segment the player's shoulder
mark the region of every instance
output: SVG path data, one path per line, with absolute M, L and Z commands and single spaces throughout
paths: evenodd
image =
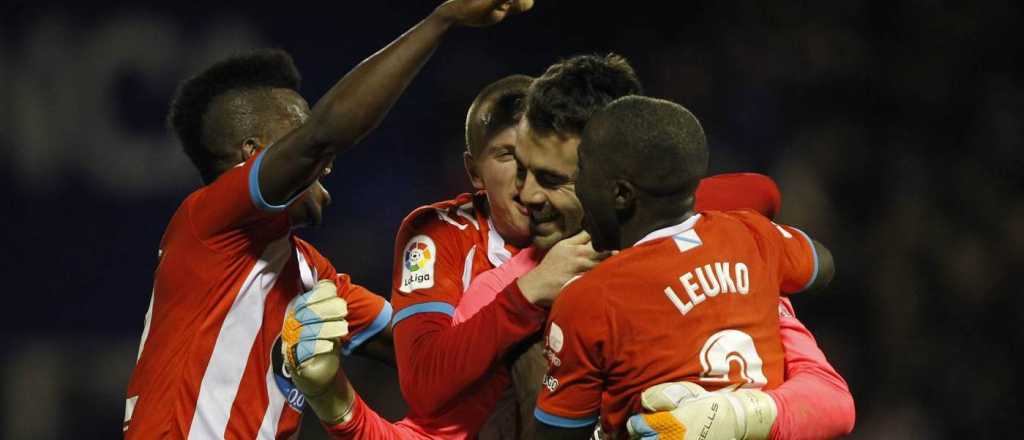
M 404 218 L 400 227 L 399 235 L 408 237 L 421 234 L 451 236 L 478 234 L 481 229 L 477 202 L 472 194 L 464 193 L 452 199 L 421 206 L 415 209 Z
M 617 260 L 621 255 L 617 255 L 608 259 L 584 274 L 579 275 L 570 280 L 563 288 L 557 301 L 572 305 L 573 308 L 584 307 L 589 308 L 597 306 L 607 298 L 609 281 L 618 280 L 622 278 L 623 265 Z
M 185 237 L 198 238 L 192 225 L 193 220 L 192 216 L 198 199 L 202 197 L 208 186 L 202 186 L 192 192 L 182 200 L 168 222 L 162 242 L 170 240 L 177 240 Z
M 774 222 L 760 213 L 752 210 L 745 209 L 743 210 L 719 211 L 701 211 L 702 221 L 698 224 L 698 228 L 730 231 L 739 229 L 754 232 L 774 228 Z
M 292 237 L 295 245 L 297 249 L 307 257 L 312 258 L 319 260 L 322 259 L 326 259 L 323 256 L 315 246 L 299 237 L 293 235 Z

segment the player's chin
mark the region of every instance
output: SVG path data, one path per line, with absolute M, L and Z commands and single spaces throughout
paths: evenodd
M 322 225 L 323 217 L 323 210 L 322 206 L 314 202 L 306 200 L 302 203 L 302 207 L 297 216 L 293 217 L 293 228 L 308 227 L 318 227 Z
M 323 206 L 316 203 L 309 203 L 306 209 L 307 212 L 308 224 L 311 227 L 320 227 L 323 222 Z
M 533 236 L 533 245 L 540 250 L 545 250 L 549 249 L 567 236 L 559 229 L 536 228 L 532 223 L 531 225 L 531 232 Z

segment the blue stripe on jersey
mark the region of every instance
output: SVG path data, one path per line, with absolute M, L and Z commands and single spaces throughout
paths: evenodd
M 421 313 L 442 313 L 453 317 L 455 308 L 450 304 L 442 302 L 424 302 L 407 307 L 395 314 L 393 319 L 392 326 L 397 325 L 397 323 L 413 315 Z
M 548 425 L 564 428 L 580 428 L 589 426 L 596 423 L 598 419 L 597 415 L 576 419 L 561 417 L 547 413 L 538 407 L 535 407 L 534 415 L 536 419 Z
M 261 210 L 274 213 L 282 211 L 304 193 L 304 190 L 297 193 L 289 200 L 285 203 L 281 205 L 271 205 L 264 199 L 259 186 L 259 172 L 262 162 L 266 155 L 267 149 L 264 149 L 258 156 L 251 167 L 248 178 L 249 187 L 251 200 L 254 205 Z
M 372 323 L 367 327 L 350 338 L 349 342 L 342 347 L 342 353 L 347 356 L 365 342 L 385 329 L 392 319 L 393 308 L 389 302 L 384 302 L 384 306 Z
M 819 268 L 819 257 L 815 247 L 813 241 L 806 233 L 801 230 L 796 228 L 791 228 L 798 232 L 806 239 L 811 249 L 813 257 L 813 261 L 814 267 L 812 275 L 810 279 L 801 290 L 805 290 L 809 288 L 813 283 L 818 276 Z

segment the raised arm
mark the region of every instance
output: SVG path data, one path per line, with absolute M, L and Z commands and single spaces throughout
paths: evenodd
M 364 61 L 342 78 L 317 102 L 305 123 L 279 141 L 269 150 L 259 173 L 259 182 L 265 201 L 275 205 L 283 204 L 315 181 L 332 161 L 335 155 L 356 144 L 379 124 L 395 102 L 437 47 L 446 31 L 454 25 L 487 26 L 500 22 L 508 13 L 521 11 L 532 5 L 531 1 L 475 0 L 448 0 L 426 18 L 386 47 Z

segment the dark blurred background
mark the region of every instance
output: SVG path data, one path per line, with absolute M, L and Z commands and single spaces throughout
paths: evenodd
M 326 185 L 335 197 L 322 230 L 301 232 L 342 270 L 378 292 L 387 292 L 394 233 L 403 216 L 414 208 L 470 189 L 461 162 L 464 114 L 480 87 L 512 72 L 536 75 L 558 58 L 578 53 L 616 51 L 632 60 L 650 95 L 674 99 L 700 116 L 711 139 L 713 170 L 766 172 L 778 181 L 785 199 L 781 220 L 804 228 L 834 251 L 839 275 L 825 295 L 794 298 L 798 313 L 853 390 L 859 412 L 854 438 L 996 438 L 1013 433 L 1021 415 L 1017 370 L 1024 306 L 1014 274 L 1024 266 L 1024 204 L 1021 197 L 1024 136 L 1024 79 L 1016 67 L 1024 40 L 1014 32 L 1022 16 L 1019 2 L 848 1 L 844 2 L 601 2 L 539 0 L 534 11 L 491 29 L 459 29 L 451 34 L 379 129 L 354 151 L 340 158 Z M 221 56 L 247 48 L 275 45 L 291 52 L 304 75 L 303 94 L 313 102 L 342 74 L 429 13 L 437 2 L 390 1 L 258 4 L 85 2 L 70 4 L 6 1 L 0 7 L 0 186 L 7 189 L 2 205 L 0 265 L 12 303 L 3 326 L 6 342 L 0 353 L 0 437 L 14 439 L 119 437 L 127 381 L 134 362 L 150 293 L 157 246 L 167 219 L 200 181 L 162 122 L 175 84 Z M 394 419 L 404 412 L 392 370 L 369 361 L 349 360 L 346 366 L 369 403 Z M 307 423 L 303 438 L 323 438 L 315 423 Z

